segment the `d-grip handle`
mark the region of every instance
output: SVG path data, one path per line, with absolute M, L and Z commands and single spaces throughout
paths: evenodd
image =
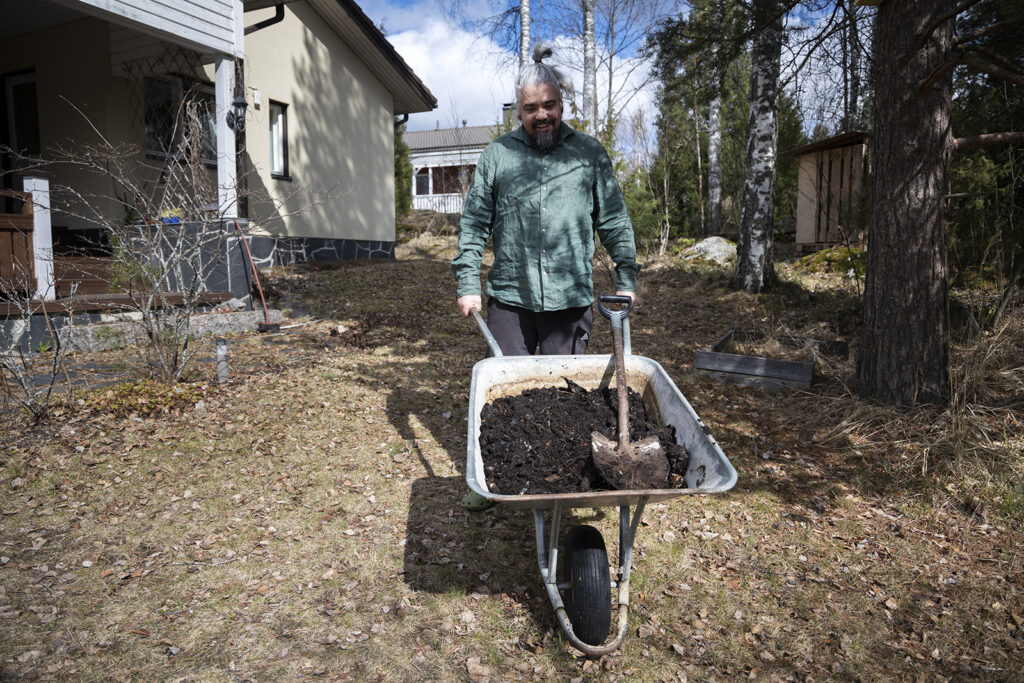
M 601 295 L 598 299 L 598 308 L 600 312 L 605 318 L 609 319 L 613 330 L 622 328 L 622 321 L 627 318 L 634 302 L 631 297 L 622 295 Z M 619 304 L 625 307 L 618 310 L 611 310 L 605 307 L 604 303 L 615 304 Z

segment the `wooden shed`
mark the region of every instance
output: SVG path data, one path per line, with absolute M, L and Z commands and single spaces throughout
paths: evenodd
M 868 171 L 868 133 L 853 131 L 818 141 L 781 153 L 798 159 L 798 191 L 795 241 L 798 253 L 806 253 L 829 247 L 847 241 L 858 242 L 863 228 L 863 211 Z

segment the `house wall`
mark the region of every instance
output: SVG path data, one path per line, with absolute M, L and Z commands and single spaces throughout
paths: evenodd
M 246 127 L 246 154 L 255 172 L 249 179 L 251 220 L 268 235 L 278 237 L 313 238 L 317 240 L 352 240 L 368 243 L 393 243 L 395 236 L 393 157 L 393 98 L 384 86 L 304 1 L 286 4 L 284 21 L 246 36 L 245 81 L 249 108 Z M 270 177 L 269 100 L 287 104 L 289 180 Z M 272 16 L 272 10 L 247 13 L 247 25 Z M 260 92 L 261 105 L 254 105 L 253 90 Z M 260 201 L 260 193 L 273 200 Z

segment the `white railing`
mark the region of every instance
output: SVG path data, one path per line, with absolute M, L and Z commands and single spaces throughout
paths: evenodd
M 413 196 L 413 208 L 419 210 L 430 210 L 439 213 L 461 213 L 463 208 L 463 196 L 459 193 L 453 194 L 419 195 Z

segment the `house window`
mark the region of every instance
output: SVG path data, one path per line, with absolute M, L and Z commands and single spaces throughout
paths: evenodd
M 424 168 L 419 170 L 416 174 L 415 195 L 430 195 L 430 168 Z
M 270 169 L 272 177 L 277 178 L 289 179 L 288 162 L 287 117 L 287 104 L 271 101 L 269 108 L 270 134 Z
M 147 155 L 158 157 L 182 158 L 185 152 L 182 147 L 188 136 L 188 111 L 194 111 L 197 119 L 199 141 L 204 162 L 210 165 L 216 165 L 217 153 L 216 124 L 216 102 L 213 87 L 199 83 L 187 83 L 181 78 L 159 79 L 146 77 L 143 84 L 145 146 Z

